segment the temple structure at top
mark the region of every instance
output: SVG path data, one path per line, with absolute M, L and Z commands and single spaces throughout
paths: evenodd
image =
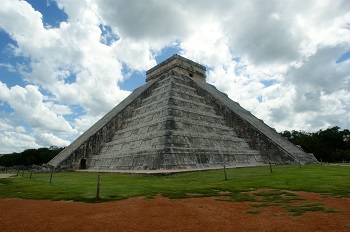
M 176 54 L 152 68 L 146 72 L 146 82 L 147 82 L 154 79 L 158 77 L 162 74 L 172 70 L 180 74 L 194 78 L 198 80 L 200 80 L 205 81 L 206 77 L 206 67 L 190 60 L 179 55 Z

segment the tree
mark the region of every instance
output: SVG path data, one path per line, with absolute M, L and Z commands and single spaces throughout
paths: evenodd
M 309 133 L 301 131 L 285 131 L 280 133 L 290 141 L 295 144 L 301 146 L 303 150 L 309 153 L 313 153 L 318 160 L 322 160 L 326 162 L 335 162 L 350 161 L 350 131 L 347 129 L 341 131 L 339 127 L 336 126 L 325 130 L 320 130 L 314 133 Z
M 22 165 L 25 166 L 30 166 L 34 164 L 36 165 L 40 165 L 48 162 L 60 152 L 65 148 L 61 148 L 52 146 L 49 148 L 27 149 L 20 153 L 5 154 L 5 155 L 0 156 L 0 166 L 6 166 L 6 167 Z

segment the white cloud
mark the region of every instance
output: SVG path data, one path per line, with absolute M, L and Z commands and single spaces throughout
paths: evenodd
M 144 71 L 149 69 L 156 65 L 156 63 L 152 54 L 150 46 L 147 42 L 137 41 L 123 38 L 116 42 L 112 45 L 114 53 L 119 60 L 124 63 L 130 68 L 136 70 Z
M 34 10 L 30 4 L 26 2 L 6 0 L 2 2 L 2 6 L 0 10 L 0 26 L 6 31 L 20 44 L 26 44 L 27 36 L 31 34 L 33 41 L 40 41 L 40 37 L 41 33 L 35 33 L 43 27 L 42 20 L 42 14 L 39 12 Z M 32 20 L 28 20 L 29 17 Z M 33 29 L 37 29 L 34 32 Z
M 0 68 L 4 68 L 10 72 L 15 72 L 16 70 L 16 69 L 13 65 L 6 63 L 0 63 Z
M 70 143 L 70 141 L 64 140 L 58 137 L 51 133 L 39 133 L 34 135 L 34 138 L 35 136 L 37 142 L 42 146 L 48 147 L 51 146 L 65 147 L 69 145 Z
M 59 115 L 69 115 L 73 113 L 71 109 L 68 106 L 60 104 L 55 104 L 54 102 L 50 101 L 46 102 L 44 102 L 45 107 L 46 107 L 52 112 Z
M 82 133 L 84 132 L 88 129 L 95 123 L 104 115 L 99 115 L 101 116 L 89 116 L 79 117 L 75 118 L 74 123 L 75 128 L 80 132 L 78 133 Z
M 13 125 L 11 125 L 11 123 L 8 119 L 4 118 L 0 118 L 0 131 L 5 131 L 13 129 Z
M 155 65 L 155 55 L 175 42 L 183 55 L 209 67 L 207 81 L 226 93 L 233 99 L 278 130 L 290 129 L 300 129 L 311 131 L 333 125 L 349 127 L 349 119 L 346 113 L 350 111 L 349 97 L 350 93 L 349 61 L 335 63 L 339 57 L 350 49 L 350 1 L 309 1 L 299 0 L 284 2 L 274 0 L 262 3 L 257 0 L 246 1 L 230 0 L 181 0 L 170 3 L 162 0 L 133 0 L 56 0 L 58 7 L 67 13 L 68 19 L 56 28 L 45 27 L 42 14 L 25 1 L 4 0 L 0 9 L 0 27 L 18 44 L 9 46 L 13 56 L 26 57 L 28 62 L 15 64 L 4 62 L 0 63 L 0 67 L 12 72 L 19 72 L 27 82 L 26 86 L 8 87 L 0 82 L 0 99 L 14 110 L 11 114 L 17 120 L 9 120 L 11 113 L 6 113 L 6 120 L 0 120 L 0 130 L 7 133 L 8 140 L 17 141 L 16 133 L 20 136 L 33 133 L 34 141 L 26 139 L 28 146 L 55 143 L 64 144 L 84 131 L 129 94 L 117 85 L 127 78 L 128 73 L 123 73 L 123 69 L 143 72 Z M 23 131 L 22 121 L 35 131 Z M 77 106 L 85 112 L 75 112 L 73 106 Z
M 25 128 L 22 126 L 17 126 L 15 129 L 16 132 L 22 133 L 26 132 Z
M 119 36 L 139 41 L 146 41 L 153 47 L 160 43 L 163 48 L 169 41 L 178 38 L 178 36 L 189 34 L 189 29 L 188 12 L 185 4 L 181 1 L 172 2 L 170 7 L 169 2 L 156 0 L 146 1 L 138 0 L 134 1 L 114 0 L 95 0 L 96 5 L 96 10 L 104 22 L 112 27 Z
M 40 145 L 36 143 L 34 138 L 30 135 L 23 133 L 19 133 L 10 131 L 0 132 L 0 154 L 4 154 L 16 152 L 21 152 L 26 149 L 33 148 L 38 148 L 41 146 Z
M 100 42 L 101 35 L 100 22 L 98 18 L 85 1 L 58 1 L 58 6 L 62 7 L 68 14 L 69 18 L 68 22 L 62 22 L 59 28 L 44 28 L 42 21 L 42 15 L 26 3 L 14 5 L 7 1 L 1 14 L 3 18 L 18 17 L 16 23 L 5 21 L 1 26 L 18 42 L 18 48 L 22 53 L 30 58 L 30 69 L 28 70 L 27 80 L 32 83 L 41 85 L 43 89 L 50 91 L 58 100 L 65 104 L 80 104 L 88 114 L 98 115 L 106 112 L 128 95 L 129 91 L 123 91 L 118 88 L 117 83 L 123 81 L 124 78 L 121 72 L 122 67 L 116 56 L 125 57 L 122 52 L 116 52 L 118 46 L 110 47 Z M 142 66 L 139 65 L 134 68 L 146 67 L 150 67 L 150 63 Z M 145 53 L 149 49 L 145 48 L 141 52 Z M 138 59 L 142 65 L 144 59 Z
M 336 63 L 336 61 L 342 54 L 346 50 L 346 46 L 337 46 L 335 47 L 325 47 L 321 48 L 313 55 L 308 58 L 301 66 L 297 67 L 290 67 L 286 74 L 286 81 L 298 85 L 301 91 L 305 85 L 307 88 L 316 90 L 321 92 L 330 93 L 337 91 L 345 87 L 346 83 L 348 83 L 350 79 L 350 71 L 349 60 L 341 63 Z
M 229 48 L 227 39 L 223 30 L 222 25 L 215 21 L 213 22 L 208 22 L 207 24 L 199 25 L 198 26 L 195 31 L 184 40 L 180 43 L 179 47 L 183 50 L 182 55 L 191 59 L 195 60 L 200 63 L 206 65 L 210 67 L 221 67 L 225 65 L 230 65 L 232 62 L 232 55 Z
M 6 85 L 0 82 L 0 93 L 1 91 L 0 99 L 8 103 L 15 112 L 13 114 L 19 118 L 20 118 L 37 130 L 46 130 L 53 131 L 59 133 L 75 133 L 74 129 L 70 125 L 63 117 L 62 115 L 58 115 L 50 110 L 45 105 L 43 101 L 44 96 L 39 91 L 38 87 L 32 85 L 28 85 L 24 88 L 17 85 L 9 89 Z

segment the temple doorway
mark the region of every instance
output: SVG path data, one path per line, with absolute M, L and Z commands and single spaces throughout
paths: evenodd
M 79 169 L 82 170 L 86 169 L 86 159 L 81 159 L 80 161 L 80 165 Z

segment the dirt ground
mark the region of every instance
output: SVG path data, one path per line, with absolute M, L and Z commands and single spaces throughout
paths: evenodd
M 341 231 L 350 232 L 350 198 L 323 198 L 319 194 L 297 193 L 299 197 L 305 198 L 309 202 L 320 202 L 324 207 L 342 211 L 338 213 L 308 212 L 300 216 L 290 216 L 288 212 L 280 207 L 271 207 L 253 208 L 249 202 L 231 202 L 219 201 L 213 198 L 199 198 L 172 200 L 160 197 L 153 199 L 136 198 L 120 201 L 94 204 L 62 201 L 56 202 L 44 200 L 0 199 L 0 231 L 4 232 L 11 231 L 33 231 L 37 232 L 44 231 L 48 232 L 61 231 L 166 231 L 198 231 L 202 232 L 209 231 L 287 231 Z M 259 210 L 261 214 L 251 214 L 246 211 Z
M 0 173 L 0 179 L 3 178 L 9 178 L 17 176 L 16 174 L 6 174 Z

